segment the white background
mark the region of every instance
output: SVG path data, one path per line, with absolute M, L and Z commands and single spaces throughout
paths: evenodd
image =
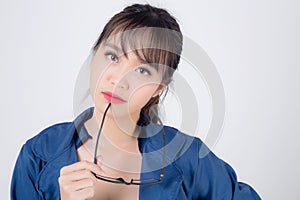
M 180 1 L 148 1 L 148 2 L 168 9 L 178 20 L 183 33 L 201 46 L 214 62 L 223 82 L 226 98 L 226 117 L 222 134 L 213 150 L 220 157 L 228 162 L 235 170 L 240 181 L 246 182 L 253 186 L 263 199 L 279 200 L 284 199 L 295 200 L 300 198 L 299 174 L 300 164 L 300 131 L 299 127 L 300 97 L 299 65 L 300 27 L 300 2 L 295 0 L 263 0 L 241 1 L 234 0 Z M 1 0 L 0 5 L 0 54 L 1 124 L 0 131 L 2 136 L 1 145 L 1 160 L 0 189 L 1 199 L 8 199 L 10 182 L 13 167 L 22 144 L 28 139 L 47 127 L 55 123 L 73 120 L 73 91 L 78 72 L 104 25 L 112 15 L 118 12 L 133 1 L 105 1 L 37 0 L 15 1 Z M 201 117 L 212 114 L 203 110 Z M 203 130 L 209 126 L 204 119 Z M 135 1 L 144 3 L 147 1 Z

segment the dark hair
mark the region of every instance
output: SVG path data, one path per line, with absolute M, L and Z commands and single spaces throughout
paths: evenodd
M 180 60 L 180 56 L 182 49 L 182 35 L 179 26 L 174 17 L 169 14 L 165 9 L 154 7 L 148 4 L 143 5 L 141 4 L 134 4 L 124 8 L 124 10 L 113 16 L 105 26 L 100 36 L 97 40 L 93 48 L 96 52 L 100 45 L 112 35 L 129 31 L 129 34 L 121 34 L 121 47 L 126 57 L 127 47 L 134 50 L 136 55 L 141 58 L 152 64 L 157 68 L 159 64 L 165 66 L 163 73 L 163 84 L 167 84 L 171 81 L 174 71 L 176 70 Z M 157 119 L 154 115 L 149 112 L 150 108 L 153 106 L 157 114 L 157 106 L 154 106 L 159 103 L 159 96 L 151 98 L 147 104 L 141 110 L 146 116 L 149 119 L 156 123 Z M 138 42 L 136 38 L 143 38 Z

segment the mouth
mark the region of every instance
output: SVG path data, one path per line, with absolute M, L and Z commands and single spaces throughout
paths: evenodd
M 120 97 L 110 92 L 101 92 L 106 100 L 112 103 L 118 104 L 125 103 L 126 101 Z

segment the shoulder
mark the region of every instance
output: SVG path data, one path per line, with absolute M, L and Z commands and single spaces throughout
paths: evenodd
M 168 156 L 174 161 L 179 159 L 183 160 L 190 159 L 195 160 L 195 158 L 198 158 L 200 149 L 208 149 L 205 144 L 204 144 L 200 138 L 190 135 L 174 127 L 168 126 L 164 126 L 166 138 L 166 143 L 167 149 L 169 152 L 173 152 L 171 156 Z
M 187 145 L 192 143 L 193 146 L 198 146 L 204 144 L 201 139 L 195 136 L 190 135 L 174 127 L 170 126 L 164 126 L 165 134 L 166 134 L 166 138 L 168 142 L 172 142 L 172 140 L 180 141 L 180 143 L 182 146 L 183 147 Z
M 51 159 L 61 152 L 68 148 L 71 144 L 72 145 L 74 133 L 75 133 L 75 128 L 74 123 L 70 122 L 65 122 L 61 123 L 58 123 L 50 126 L 46 128 L 39 133 L 37 135 L 26 141 L 23 148 L 26 148 L 28 152 L 30 152 L 36 156 L 41 158 L 41 159 L 46 161 Z
M 212 165 L 223 163 L 223 161 L 215 155 L 212 151 L 199 137 L 193 136 L 181 131 L 176 128 L 168 126 L 165 126 L 166 140 L 167 140 L 166 144 L 168 155 L 169 160 L 175 164 L 181 166 L 180 168 L 185 169 L 189 166 L 194 170 L 200 166 L 206 165 L 209 169 Z M 189 163 L 189 165 L 186 164 Z

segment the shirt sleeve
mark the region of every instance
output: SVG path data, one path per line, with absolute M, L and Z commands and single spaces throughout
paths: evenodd
M 204 143 L 199 140 L 198 147 L 197 164 L 196 171 L 194 175 L 193 199 L 220 199 L 245 200 L 259 200 L 261 199 L 254 189 L 246 183 L 238 182 L 236 174 L 232 167 L 218 157 L 206 147 Z
M 36 182 L 37 176 L 40 170 L 41 162 L 41 160 L 34 155 L 30 147 L 30 146 L 25 144 L 22 148 L 17 159 L 14 169 L 11 182 L 10 195 L 12 200 L 25 199 L 40 199 L 38 193 L 38 191 L 35 184 Z

